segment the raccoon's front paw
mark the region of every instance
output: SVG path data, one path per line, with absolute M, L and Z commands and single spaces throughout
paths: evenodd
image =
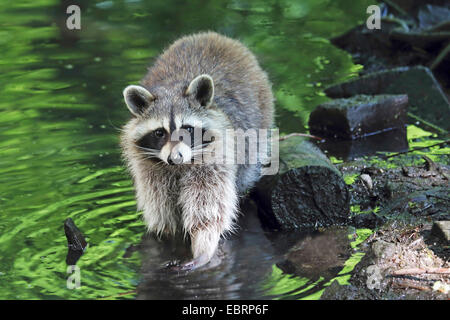
M 181 261 L 179 260 L 172 260 L 170 261 L 169 261 L 164 264 L 163 263 L 162 269 L 169 269 L 169 270 L 175 267 L 180 266 Z
M 205 265 L 209 262 L 209 260 L 206 254 L 205 254 L 185 263 L 170 266 L 169 269 L 171 270 L 180 272 L 181 271 L 191 271 L 201 267 Z

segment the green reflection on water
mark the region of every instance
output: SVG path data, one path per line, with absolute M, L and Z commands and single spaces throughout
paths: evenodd
M 113 1 L 107 5 L 99 1 L 82 1 L 82 31 L 70 31 L 65 28 L 65 6 L 55 0 L 0 2 L 0 191 L 0 298 L 7 299 L 134 297 L 120 294 L 135 289 L 141 262 L 137 252 L 124 259 L 125 248 L 139 242 L 145 229 L 136 210 L 131 182 L 122 165 L 118 148 L 118 129 L 129 117 L 121 97 L 122 88 L 131 83 L 136 83 L 145 74 L 145 68 L 167 44 L 183 34 L 203 30 L 215 30 L 241 40 L 255 52 L 272 80 L 277 101 L 277 120 L 282 132 L 305 132 L 309 113 L 317 104 L 326 100 L 321 90 L 325 86 L 355 76 L 360 67 L 353 64 L 348 54 L 331 46 L 327 39 L 348 29 L 365 19 L 365 9 L 370 1 L 353 1 L 351 7 L 344 1 L 212 1 L 193 6 L 180 1 Z M 81 270 L 81 289 L 73 290 L 66 289 L 66 241 L 63 230 L 63 221 L 70 216 L 86 236 L 90 245 L 78 264 Z

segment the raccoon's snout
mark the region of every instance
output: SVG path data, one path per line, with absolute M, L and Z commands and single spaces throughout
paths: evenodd
M 168 159 L 167 160 L 168 164 L 171 165 L 179 164 L 183 163 L 183 155 L 179 152 L 174 155 L 169 155 Z
M 173 143 L 168 145 L 172 147 L 171 148 L 170 152 L 166 159 L 166 162 L 170 165 L 174 165 L 181 164 L 190 163 L 192 155 L 191 147 L 182 142 L 179 142 L 174 144 Z

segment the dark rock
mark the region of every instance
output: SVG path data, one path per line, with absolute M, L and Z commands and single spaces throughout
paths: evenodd
M 350 98 L 336 99 L 317 106 L 310 116 L 309 121 L 310 132 L 315 135 L 340 138 L 345 139 L 353 139 L 397 128 L 404 128 L 406 124 L 408 97 L 405 95 L 379 95 L 375 96 L 361 95 L 356 95 Z
M 347 187 L 340 173 L 322 152 L 317 147 L 300 137 L 292 137 L 280 142 L 280 169 L 277 175 L 263 177 L 258 183 L 252 193 L 252 197 L 258 205 L 258 213 L 264 226 L 271 229 L 281 229 L 314 228 L 349 223 L 349 195 Z
M 440 127 L 449 130 L 450 126 L 449 116 L 450 112 L 450 103 L 432 73 L 427 67 L 420 66 L 414 67 L 401 67 L 384 71 L 369 74 L 356 79 L 327 88 L 325 92 L 330 98 L 347 98 L 356 95 L 363 94 L 367 95 L 386 94 L 407 94 L 409 102 L 409 111 L 415 115 Z
M 431 229 L 432 234 L 438 237 L 445 242 L 449 243 L 450 241 L 450 221 L 435 221 L 433 224 L 432 231 Z
M 87 246 L 87 243 L 82 233 L 76 226 L 71 218 L 67 218 L 64 223 L 64 229 L 65 233 L 68 243 L 68 252 L 66 257 L 66 261 L 67 265 L 74 265 L 78 260 L 84 252 Z

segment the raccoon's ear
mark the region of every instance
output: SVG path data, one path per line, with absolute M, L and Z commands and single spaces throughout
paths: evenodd
M 193 96 L 200 104 L 201 106 L 208 107 L 212 103 L 214 96 L 214 85 L 213 80 L 210 76 L 206 74 L 202 74 L 193 79 L 186 90 L 185 94 L 189 96 Z
M 123 93 L 124 99 L 128 107 L 132 114 L 136 115 L 140 115 L 145 109 L 147 109 L 152 101 L 155 100 L 154 96 L 147 90 L 141 86 L 133 85 L 129 85 L 124 89 Z

